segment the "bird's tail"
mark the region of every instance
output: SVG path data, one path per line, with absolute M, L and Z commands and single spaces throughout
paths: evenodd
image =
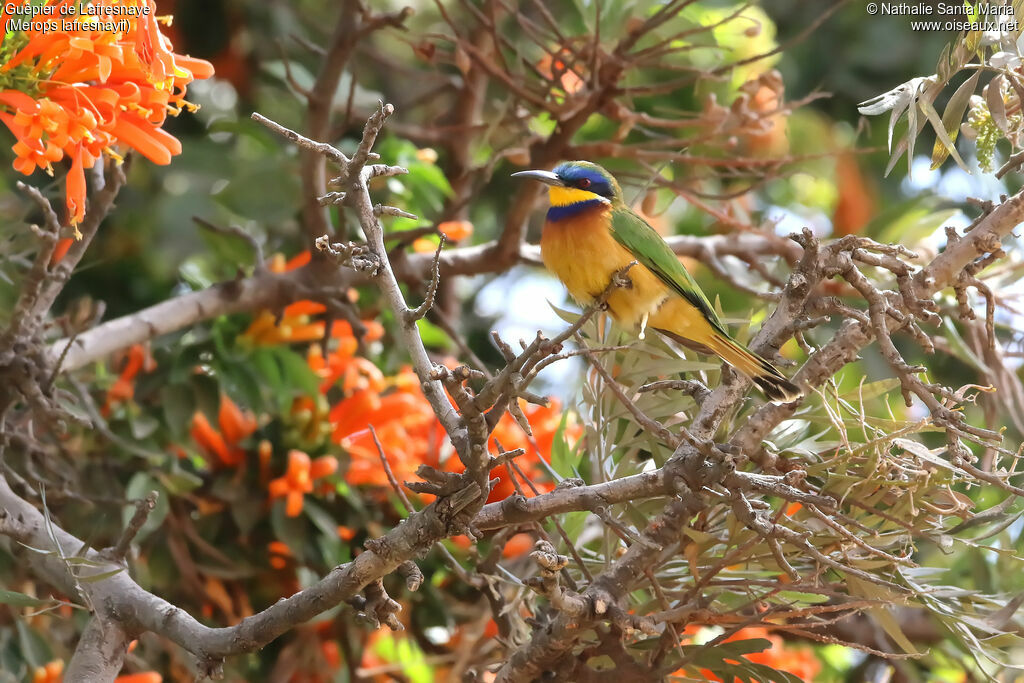
M 791 402 L 801 397 L 804 393 L 799 387 L 789 380 L 772 364 L 749 350 L 739 343 L 728 337 L 715 332 L 706 344 L 713 352 L 734 368 L 748 376 L 772 403 L 781 404 Z

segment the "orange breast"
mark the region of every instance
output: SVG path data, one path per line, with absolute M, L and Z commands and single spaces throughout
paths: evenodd
M 546 267 L 564 283 L 572 297 L 582 305 L 588 305 L 607 288 L 613 274 L 634 260 L 633 256 L 612 237 L 609 224 L 610 208 L 600 207 L 563 220 L 546 223 L 541 238 L 542 259 Z M 616 289 L 608 298 L 609 311 L 618 323 L 628 328 L 637 326 L 645 313 L 652 314 L 669 294 L 667 287 L 644 266 L 637 264 L 627 272 L 633 287 Z

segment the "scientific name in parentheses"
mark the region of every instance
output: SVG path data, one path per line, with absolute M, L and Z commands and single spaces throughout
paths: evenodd
M 128 32 L 131 28 L 130 22 L 126 19 L 105 22 L 92 18 L 81 21 L 77 19 L 70 20 L 61 18 L 48 20 L 10 19 L 4 23 L 4 33 L 33 31 L 43 33 L 51 33 L 59 30 L 65 32 L 91 31 L 116 32 Z
M 945 3 L 901 3 L 879 3 L 879 15 L 910 16 L 926 16 L 939 15 L 946 16 L 953 15 L 968 16 L 976 11 L 979 15 L 996 16 L 1013 16 L 1013 5 L 997 5 L 983 4 L 976 9 L 969 7 L 963 3 L 959 4 Z

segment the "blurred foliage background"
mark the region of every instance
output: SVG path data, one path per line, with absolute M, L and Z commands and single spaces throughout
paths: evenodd
M 323 575 L 406 514 L 384 479 L 364 426 L 374 421 L 401 481 L 427 456 L 443 467 L 444 453 L 428 408 L 424 408 L 373 288 L 351 291 L 362 319 L 378 321 L 361 341 L 342 326 L 327 349 L 317 306 L 220 318 L 90 366 L 80 376 L 83 404 L 108 419 L 109 433 L 71 433 L 58 463 L 25 462 L 56 491 L 47 504 L 68 530 L 99 545 L 120 533 L 128 500 L 157 489 L 161 501 L 142 534 L 132 570 L 144 586 L 211 624 L 232 624 Z M 856 105 L 917 76 L 930 73 L 953 33 L 910 31 L 908 17 L 869 16 L 859 1 L 827 6 L 790 0 L 767 0 L 749 8 L 706 0 L 681 8 L 675 26 L 712 25 L 736 14 L 740 17 L 693 37 L 694 47 L 672 58 L 705 69 L 773 52 L 714 78 L 685 78 L 668 67 L 638 68 L 626 77 L 632 110 L 657 118 L 696 118 L 745 97 L 758 122 L 724 135 L 695 126 L 674 131 L 638 123 L 621 142 L 640 150 L 646 140 L 705 161 L 644 160 L 600 146 L 617 135 L 617 122 L 595 113 L 572 135 L 573 144 L 625 180 L 626 192 L 665 235 L 711 236 L 755 225 L 784 236 L 808 225 L 820 239 L 856 234 L 933 253 L 942 247 L 944 225 L 966 226 L 977 212 L 964 198 L 996 199 L 1021 187 L 1017 174 L 999 182 L 979 171 L 968 146 L 960 146 L 974 174 L 948 164 L 932 171 L 925 155 L 887 174 L 886 122 L 862 118 Z M 301 224 L 300 156 L 248 117 L 254 111 L 301 131 L 307 111 L 296 91 L 313 84 L 323 46 L 336 22 L 337 3 L 317 1 L 161 0 L 160 11 L 176 17 L 168 32 L 177 50 L 213 61 L 218 76 L 189 88 L 201 111 L 167 123 L 185 151 L 167 168 L 132 160 L 127 186 L 57 307 L 60 312 L 101 300 L 108 320 L 252 270 L 255 255 L 243 239 L 208 230 L 192 219 L 240 227 L 259 241 L 275 269 L 310 249 Z M 331 143 L 351 150 L 377 100 L 394 103 L 397 113 L 376 150 L 386 163 L 407 166 L 411 174 L 374 187 L 374 198 L 420 216 L 388 223 L 389 230 L 444 225 L 462 247 L 499 239 L 519 188 L 508 174 L 525 167 L 555 125 L 550 115 L 489 82 L 467 129 L 459 128 L 459 83 L 472 72 L 446 18 L 472 36 L 480 3 L 381 2 L 374 11 L 415 10 L 401 29 L 383 28 L 358 44 L 338 87 Z M 403 597 L 405 632 L 360 629 L 345 607 L 287 634 L 260 652 L 230 661 L 226 679 L 288 681 L 441 680 L 466 668 L 462 655 L 473 642 L 483 659 L 512 634 L 493 620 L 479 587 L 461 581 L 437 551 L 422 563 L 427 585 Z M 660 466 L 669 453 L 646 438 L 577 358 L 546 370 L 539 388 L 561 402 L 528 413 L 536 438 L 528 440 L 506 415 L 501 445 L 529 449 L 521 467 L 541 491 L 577 474 L 592 483 Z M 843 636 L 879 650 L 887 636 L 925 656 L 886 662 L 865 651 L 749 630 L 736 640 L 771 639 L 747 658 L 807 680 L 967 681 L 999 669 L 982 657 L 973 662 L 946 623 L 856 628 Z M 919 403 L 905 408 L 885 360 L 871 349 L 836 378 L 835 390 L 769 440 L 774 450 L 823 470 L 842 439 L 870 445 L 897 433 L 933 449 L 944 443 L 932 427 L 910 428 L 926 415 Z M 488 335 L 495 328 L 508 340 L 557 330 L 573 315 L 560 285 L 534 265 L 518 263 L 503 272 L 449 278 L 442 289 L 440 309 L 485 364 L 501 364 Z M 967 496 L 977 512 L 998 507 L 1000 514 L 954 552 L 938 542 L 914 548 L 916 562 L 941 576 L 941 585 L 1013 601 L 1024 589 L 1017 563 L 1022 547 L 1021 503 L 998 489 L 952 487 L 949 496 Z M 69 656 L 85 615 L 53 598 L 0 549 L 0 576 L 5 587 L 40 601 L 0 608 L 0 681 L 41 680 L 38 668 Z M 593 34 L 596 2 L 498 4 L 506 47 L 523 55 L 522 79 L 544 88 L 548 103 L 573 96 L 582 77 L 527 36 L 550 17 L 568 38 Z M 949 319 L 935 334 L 941 353 L 926 357 L 909 338 L 896 341 L 908 361 L 926 363 L 937 382 L 988 385 L 980 328 Z M 692 258 L 686 263 L 729 322 L 760 324 L 771 306 L 750 293 L 767 289 L 764 278 L 737 259 L 722 260 L 729 278 Z M 0 299 L 9 306 L 18 290 L 18 255 L 31 249 L 31 236 L 20 229 L 33 209 L 13 191 L 14 172 L 0 174 L 6 262 L 0 265 Z M 471 547 L 466 538 L 445 543 L 462 563 L 502 562 L 510 576 L 525 570 L 532 537 L 501 532 Z M 655 348 L 654 370 L 634 358 L 607 357 L 623 384 L 688 370 L 717 383 L 717 364 Z M 191 680 L 189 657 L 155 637 L 143 637 L 130 659 L 131 670 L 156 670 L 168 680 Z M 1010 373 L 1019 376 L 1018 268 L 1000 273 L 1005 308 L 996 323 Z M 1016 445 L 1024 433 L 1019 402 L 983 395 L 966 410 L 971 422 L 999 429 Z M 599 34 L 609 45 L 658 8 L 658 2 L 600 2 Z M 569 538 L 590 538 L 586 562 L 602 566 L 616 545 L 594 537 L 585 512 L 562 520 Z M 723 643 L 719 658 L 693 660 L 679 675 L 720 681 L 727 662 L 745 652 Z M 422 324 L 423 339 L 439 361 L 466 355 L 434 319 Z M 647 414 L 664 419 L 693 407 L 692 400 L 647 393 Z M 866 445 L 850 463 L 852 488 L 875 464 Z M 985 646 L 1021 656 L 1009 626 Z M 317 487 L 292 501 L 290 473 L 312 477 Z M 690 643 L 705 642 L 723 631 L 715 626 L 692 630 Z M 785 280 L 784 261 L 764 262 L 766 277 Z M 828 339 L 837 320 L 807 334 L 811 345 Z M 782 354 L 799 363 L 807 353 L 790 341 Z M 430 251 L 438 238 L 430 235 L 405 249 Z M 650 515 L 654 509 L 640 503 L 624 515 Z M 473 142 L 458 152 L 451 141 L 464 134 Z M 537 242 L 539 206 L 527 237 Z M 750 413 L 740 411 L 723 430 L 729 431 Z M 678 87 L 641 89 L 677 79 Z M 355 229 L 335 214 L 341 233 Z M 741 169 L 720 161 L 750 159 Z M 932 150 L 926 133 L 917 153 Z

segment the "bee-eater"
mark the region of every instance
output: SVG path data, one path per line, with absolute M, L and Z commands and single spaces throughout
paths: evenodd
M 649 327 L 684 345 L 702 353 L 715 355 L 750 378 L 773 403 L 793 402 L 803 392 L 770 363 L 731 338 L 702 291 L 663 238 L 642 218 L 624 203 L 620 186 L 604 168 L 584 160 L 561 163 L 553 171 L 533 170 L 514 173 L 515 177 L 534 179 L 549 185 L 550 204 L 541 239 L 542 261 L 564 283 L 572 297 L 582 305 L 590 305 L 605 291 L 613 275 L 633 261 L 638 263 L 627 272 L 632 286 L 612 290 L 606 301 L 609 312 L 618 323 L 629 330 L 639 328 L 640 339 Z

